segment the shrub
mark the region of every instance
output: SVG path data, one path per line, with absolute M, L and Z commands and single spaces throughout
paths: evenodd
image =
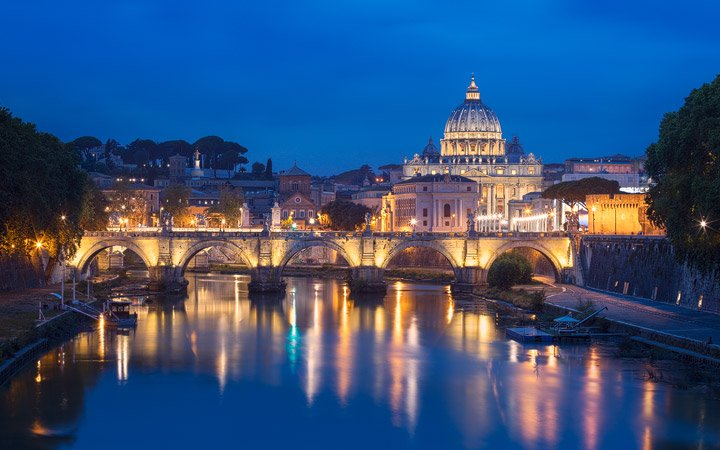
M 516 284 L 530 283 L 532 276 L 532 268 L 528 260 L 522 255 L 512 252 L 500 255 L 490 268 L 488 272 L 488 282 L 490 286 L 502 289 L 508 289 Z

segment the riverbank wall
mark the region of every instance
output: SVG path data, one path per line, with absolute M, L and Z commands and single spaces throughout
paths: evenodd
M 18 349 L 0 364 L 0 387 L 7 382 L 24 367 L 34 360 L 38 358 L 54 345 L 61 343 L 71 338 L 80 332 L 89 328 L 92 324 L 92 320 L 86 317 L 71 311 L 66 311 L 37 326 L 32 327 L 24 334 L 4 344 L 13 344 Z
M 671 244 L 664 237 L 634 236 L 588 236 L 581 237 L 579 252 L 579 258 L 585 286 L 604 291 L 623 295 L 643 298 L 666 303 L 671 303 L 687 308 L 720 314 L 720 274 L 716 272 L 705 274 L 677 261 Z

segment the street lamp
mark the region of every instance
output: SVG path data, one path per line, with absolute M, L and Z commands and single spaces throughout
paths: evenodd
M 700 222 L 700 226 L 703 230 L 707 227 L 707 223 L 705 219 L 702 219 Z
M 221 221 L 221 231 L 224 231 L 226 222 L 227 221 L 223 218 Z
M 412 228 L 412 232 L 414 235 L 415 231 L 415 227 L 417 223 L 417 221 L 414 217 L 410 219 L 410 222 L 409 222 Z
M 597 233 L 596 229 L 595 220 L 596 205 L 592 205 L 591 210 L 592 210 L 593 228 L 593 234 L 595 234 Z

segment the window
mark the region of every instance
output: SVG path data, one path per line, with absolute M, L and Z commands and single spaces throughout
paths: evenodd
M 517 174 L 517 170 L 516 169 L 512 169 L 511 172 L 512 175 L 516 175 Z
M 535 168 L 533 167 L 529 167 L 528 170 L 528 174 L 532 174 L 531 175 L 535 174 Z
M 468 191 L 466 192 L 470 192 L 471 190 L 471 186 L 468 186 L 466 190 Z
M 309 210 L 308 211 L 308 217 L 313 217 L 314 213 L 315 212 L 311 209 Z
M 444 211 L 443 216 L 446 217 L 451 217 L 451 205 L 446 203 L 444 206 Z
M 296 192 L 297 191 L 299 190 L 299 183 L 297 182 L 292 182 L 291 187 L 292 191 Z
M 283 210 L 282 213 L 282 217 L 283 219 L 287 219 L 288 217 L 288 212 L 287 210 Z
M 424 220 L 423 222 L 423 226 L 427 226 L 427 220 Z
M 423 208 L 423 209 L 422 213 L 423 217 L 427 217 L 428 215 L 428 210 L 427 208 Z
M 305 218 L 305 210 L 300 210 L 299 213 L 299 218 Z
M 500 175 L 504 174 L 504 168 L 497 168 L 497 174 L 501 174 Z
M 428 189 L 428 187 L 427 186 L 423 186 L 423 191 L 425 191 L 425 193 Z

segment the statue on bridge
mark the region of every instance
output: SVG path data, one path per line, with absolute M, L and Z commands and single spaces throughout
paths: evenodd
M 161 231 L 164 232 L 171 232 L 173 227 L 173 217 L 171 213 L 166 210 L 163 210 L 161 214 Z
M 477 215 L 477 210 L 474 211 L 476 212 L 468 212 L 467 217 L 467 224 L 468 236 L 474 236 L 476 235 L 475 228 L 475 218 Z

